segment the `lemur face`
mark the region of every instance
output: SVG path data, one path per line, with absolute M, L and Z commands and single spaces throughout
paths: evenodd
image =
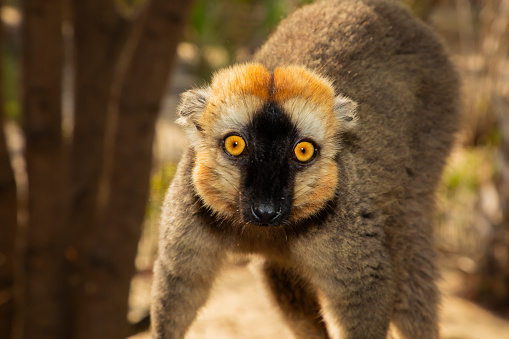
M 289 219 L 292 207 L 294 182 L 297 172 L 312 164 L 318 153 L 318 146 L 308 138 L 303 140 L 296 127 L 280 107 L 273 102 L 267 102 L 265 106 L 255 113 L 250 121 L 239 130 L 228 132 L 223 141 L 222 146 L 227 158 L 240 170 L 240 191 L 238 204 L 241 217 L 243 221 L 257 223 L 263 225 L 278 225 Z M 304 142 L 311 146 L 305 147 L 301 146 Z
M 332 85 L 328 80 L 302 67 L 277 67 L 272 74 L 264 66 L 257 64 L 245 64 L 221 71 L 214 76 L 211 87 L 204 90 L 190 91 L 184 94 L 180 110 L 181 122 L 188 127 L 191 143 L 196 155 L 193 177 L 193 183 L 197 193 L 207 207 L 220 216 L 239 219 L 243 222 L 261 225 L 282 225 L 300 220 L 316 213 L 334 196 L 338 179 L 338 169 L 335 159 L 339 146 L 338 136 L 340 131 L 353 121 L 355 104 L 342 97 L 335 97 Z

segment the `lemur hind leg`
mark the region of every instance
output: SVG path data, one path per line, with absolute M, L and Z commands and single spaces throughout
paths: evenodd
M 435 262 L 436 255 L 432 241 L 432 235 L 433 223 L 430 211 L 422 210 L 416 207 L 426 205 L 419 201 L 413 204 L 407 203 L 407 210 L 411 211 L 411 217 L 407 218 L 409 233 L 406 238 L 398 238 L 401 262 L 397 266 L 398 271 L 396 275 L 398 287 L 398 291 L 392 317 L 393 326 L 395 330 L 395 338 L 402 339 L 420 338 L 437 339 L 439 335 L 437 314 L 440 295 L 435 282 L 439 274 Z
M 320 312 L 320 307 L 316 295 L 303 279 L 290 269 L 281 267 L 280 265 L 270 262 L 266 262 L 263 267 L 263 271 L 266 283 L 269 289 L 272 293 L 273 298 L 281 309 L 284 317 L 295 337 L 299 339 L 325 339 L 329 338 L 325 324 Z

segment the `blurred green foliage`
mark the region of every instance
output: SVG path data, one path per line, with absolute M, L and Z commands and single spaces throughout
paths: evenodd
M 142 7 L 148 0 L 114 0 L 118 9 L 120 13 L 128 17 L 136 15 Z
M 149 202 L 147 206 L 146 219 L 158 219 L 163 201 L 167 190 L 169 186 L 175 175 L 177 167 L 175 164 L 164 164 L 158 168 L 152 176 L 150 180 L 150 185 Z
M 10 50 L 4 52 L 2 60 L 2 80 L 4 107 L 4 114 L 7 119 L 11 119 L 19 122 L 21 108 L 18 87 L 19 67 L 18 69 L 17 52 Z
M 115 0 L 119 3 L 130 7 L 134 7 L 142 5 L 145 3 L 146 3 L 147 0 Z
M 5 5 L 10 6 L 19 7 L 20 1 L 21 0 L 2 0 L 4 6 Z
M 444 173 L 442 181 L 446 192 L 442 192 L 448 195 L 471 193 L 475 193 L 479 188 L 481 179 L 480 174 L 489 176 L 490 174 L 485 171 L 491 172 L 491 168 L 486 168 L 486 164 L 491 164 L 491 159 L 486 158 L 490 152 L 483 149 L 473 148 L 464 151 L 451 160 Z
M 198 74 L 202 77 L 207 79 L 216 67 L 222 67 L 236 62 L 243 61 L 256 50 L 280 21 L 284 17 L 290 12 L 303 4 L 313 2 L 308 0 L 196 0 L 192 11 L 188 28 L 185 39 L 186 41 L 196 45 L 198 49 Z M 222 62 L 211 63 L 207 57 L 207 52 L 212 46 L 216 51 L 219 49 L 224 51 L 225 56 Z
M 261 35 L 264 37 L 279 23 L 279 21 L 291 11 L 302 4 L 313 2 L 308 0 L 196 0 L 191 14 L 190 23 L 191 32 L 188 32 L 187 38 L 199 44 L 217 44 L 226 46 L 237 47 L 253 43 L 249 40 Z
M 440 0 L 398 0 L 401 2 L 407 5 L 416 16 L 424 20 L 428 19 L 429 16 L 434 7 L 438 4 Z

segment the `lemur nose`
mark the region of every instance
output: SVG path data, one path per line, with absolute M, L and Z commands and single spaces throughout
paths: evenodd
M 261 203 L 253 203 L 251 206 L 251 211 L 253 215 L 257 221 L 263 224 L 267 224 L 274 223 L 278 219 L 281 213 L 280 207 L 273 204 Z

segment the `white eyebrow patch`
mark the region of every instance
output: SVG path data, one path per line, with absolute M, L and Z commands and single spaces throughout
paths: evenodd
M 249 124 L 255 113 L 260 111 L 265 104 L 265 101 L 259 97 L 254 95 L 235 95 L 222 102 L 215 107 L 218 118 L 214 123 L 212 135 L 216 137 L 222 136 L 226 131 L 239 130 Z
M 334 129 L 335 126 L 326 127 L 324 117 L 327 113 L 323 111 L 323 106 L 315 102 L 299 97 L 295 97 L 285 101 L 282 106 L 284 110 L 290 117 L 292 121 L 302 135 L 309 136 L 321 141 L 326 140 L 327 136 L 327 129 Z

